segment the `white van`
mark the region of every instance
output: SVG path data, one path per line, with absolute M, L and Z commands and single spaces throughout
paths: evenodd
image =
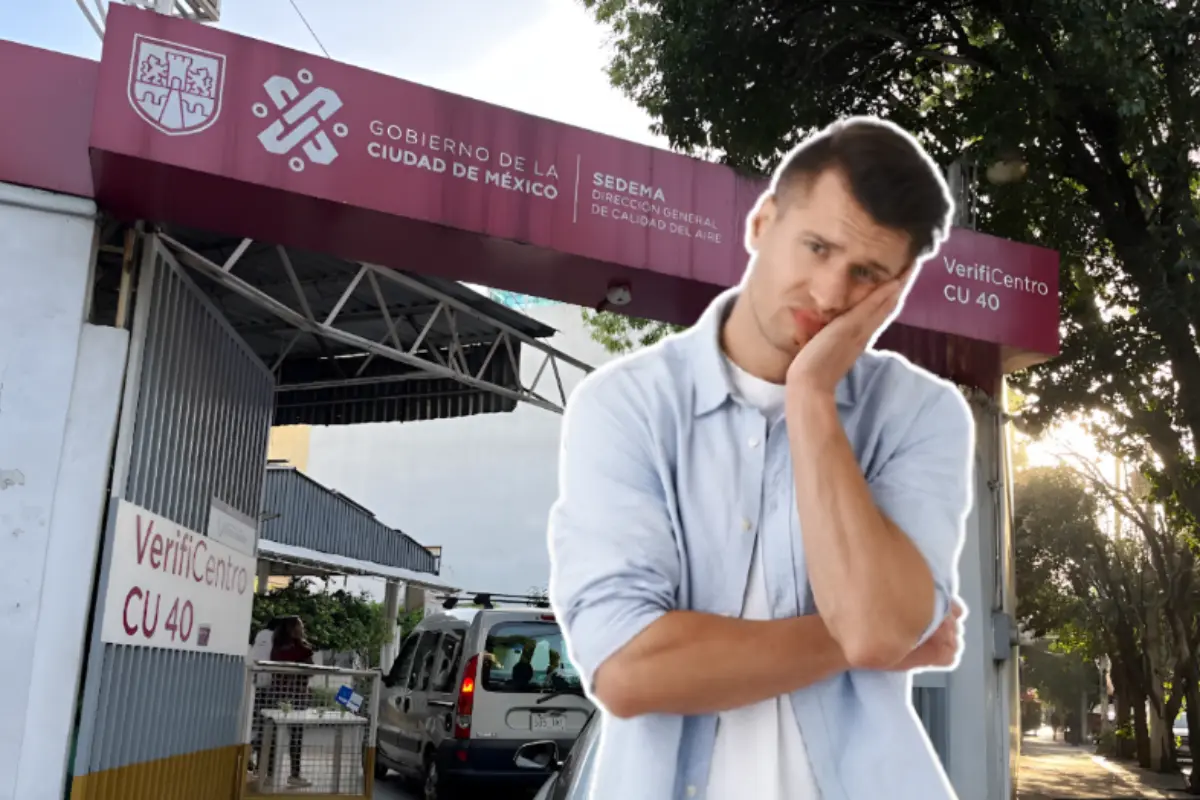
M 409 635 L 386 676 L 379 706 L 376 773 L 382 779 L 390 769 L 422 782 L 427 800 L 452 798 L 473 784 L 486 789 L 501 784 L 537 788 L 551 772 L 517 768 L 514 760 L 517 750 L 529 741 L 554 740 L 564 757 L 595 708 L 582 692 L 579 675 L 570 663 L 559 624 L 547 609 L 451 609 L 430 614 Z

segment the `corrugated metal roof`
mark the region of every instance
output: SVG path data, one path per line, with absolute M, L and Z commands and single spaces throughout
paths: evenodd
M 382 565 L 438 575 L 440 560 L 404 532 L 388 527 L 362 506 L 343 495 L 320 484 L 290 465 L 270 464 L 266 473 L 260 537 L 273 542 Z
M 345 333 L 391 347 L 429 363 L 446 365 L 449 360 L 463 373 L 511 392 L 521 392 L 520 367 L 524 347 L 515 342 L 502 342 L 497 323 L 531 339 L 543 340 L 556 334 L 555 329 L 456 282 L 432 276 L 403 273 L 407 282 L 363 280 L 345 292 L 361 265 L 324 254 L 288 248 L 285 253 L 297 280 L 293 283 L 282 268 L 279 249 L 267 243 L 253 242 L 239 252 L 242 239 L 172 225 L 169 234 L 204 258 L 219 265 L 238 252 L 232 274 L 289 307 L 303 306 L 319 321 L 336 313 L 336 327 Z M 292 325 L 226 287 L 199 275 L 196 283 L 256 356 L 276 373 L 275 425 L 326 425 L 433 420 L 512 411 L 519 402 L 516 398 L 421 370 L 420 366 L 369 355 L 345 343 L 298 333 Z M 115 314 L 121 255 L 112 246 L 100 254 L 100 276 L 95 291 L 98 317 L 105 318 Z M 469 313 L 449 314 L 426 291 L 443 295 L 466 307 Z M 108 225 L 110 241 L 119 241 L 120 225 Z

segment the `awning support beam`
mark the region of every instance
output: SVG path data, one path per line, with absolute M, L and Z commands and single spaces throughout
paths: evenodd
M 287 354 L 301 337 L 310 333 L 326 353 L 330 341 L 361 351 L 366 356 L 352 378 L 277 385 L 277 392 L 434 378 L 444 378 L 560 414 L 564 412 L 566 397 L 559 362 L 590 373 L 590 366 L 454 298 L 404 274 L 376 265 L 363 263 L 353 272 L 347 271 L 347 285 L 325 320 L 318 320 L 306 296 L 289 254 L 281 245 L 275 248 L 287 283 L 295 293 L 297 309 L 235 275 L 234 268 L 253 242 L 245 238 L 223 264 L 216 263 L 166 233 L 157 234 L 178 261 L 271 314 L 296 331 L 270 368 L 277 376 Z M 349 299 L 359 290 L 365 277 L 387 333 L 377 342 L 334 327 Z M 393 281 L 408 291 L 430 299 L 434 309 L 420 330 L 397 309 L 389 309 L 380 285 L 383 280 Z M 461 314 L 497 331 L 481 369 L 470 371 L 458 321 Z M 518 379 L 518 388 L 496 384 L 482 378 L 493 359 L 502 352 L 508 358 L 511 371 Z M 367 366 L 376 356 L 417 369 L 414 375 L 363 377 Z M 522 380 L 518 354 L 521 344 L 545 355 L 535 376 L 527 385 Z M 449 341 L 444 353 L 428 337 L 439 319 L 449 330 Z M 548 369 L 554 375 L 556 392 L 547 397 L 537 389 Z M 396 332 L 404 322 L 417 334 L 411 346 L 405 348 Z

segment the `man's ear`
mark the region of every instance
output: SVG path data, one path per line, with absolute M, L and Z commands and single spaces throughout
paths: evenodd
M 761 239 L 765 233 L 776 220 L 778 213 L 778 202 L 773 194 L 765 193 L 760 199 L 749 216 L 746 237 L 746 246 L 749 252 L 757 252 Z

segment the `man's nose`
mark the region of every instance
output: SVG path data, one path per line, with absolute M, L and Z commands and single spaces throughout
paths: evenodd
M 819 270 L 810 281 L 810 292 L 817 311 L 827 318 L 832 318 L 842 313 L 848 306 L 851 287 L 847 271 L 839 265 L 829 265 Z

